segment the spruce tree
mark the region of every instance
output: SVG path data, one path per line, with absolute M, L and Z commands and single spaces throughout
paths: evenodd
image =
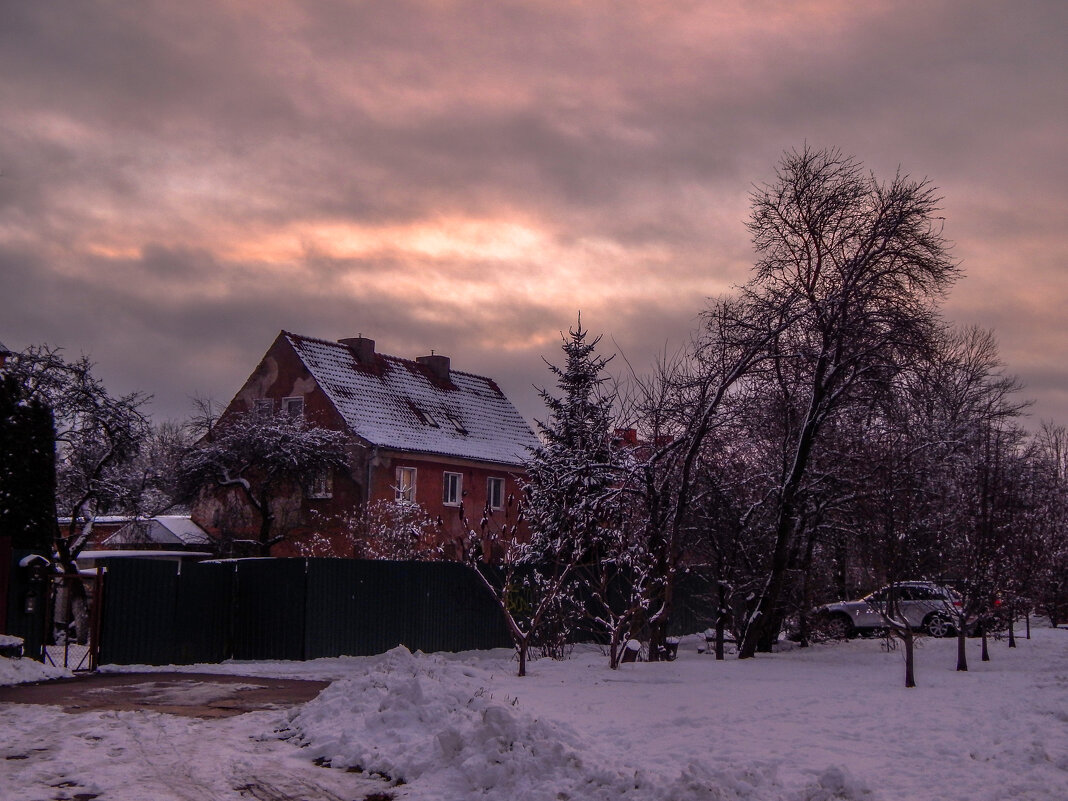
M 580 318 L 563 339 L 564 367 L 546 362 L 556 379 L 556 395 L 544 388 L 538 391 L 548 411 L 547 419 L 536 422 L 543 443 L 526 463 L 527 518 L 531 531 L 532 557 L 555 555 L 582 560 L 598 558 L 599 535 L 606 519 L 604 501 L 613 484 L 612 410 L 615 398 L 613 393 L 605 390 L 606 378 L 604 371 L 610 359 L 595 354 L 600 337 L 589 339 Z
M 51 410 L 38 399 L 25 400 L 17 382 L 10 374 L 0 377 L 0 536 L 10 536 L 16 549 L 50 552 L 56 528 L 55 430 Z

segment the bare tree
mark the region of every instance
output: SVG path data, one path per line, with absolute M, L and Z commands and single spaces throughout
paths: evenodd
M 1030 477 L 1033 500 L 1032 504 L 1033 524 L 1024 543 L 1020 544 L 1016 557 L 1021 581 L 1017 591 L 1034 602 L 1036 611 L 1047 616 L 1054 627 L 1068 619 L 1068 513 L 1068 431 L 1062 426 L 1047 422 L 1036 435 L 1033 444 Z
M 249 543 L 260 556 L 269 556 L 273 546 L 285 540 L 291 527 L 299 522 L 300 500 L 316 476 L 327 471 L 349 469 L 348 440 L 342 432 L 317 426 L 298 416 L 283 414 L 262 415 L 255 412 L 236 412 L 223 418 L 213 427 L 210 439 L 205 437 L 187 452 L 181 471 L 181 482 L 187 497 L 202 493 L 233 493 L 243 509 L 249 511 L 256 537 Z
M 114 397 L 95 374 L 93 363 L 85 356 L 69 362 L 58 348 L 36 345 L 8 358 L 3 368 L 6 375 L 15 382 L 23 402 L 42 405 L 51 411 L 55 425 L 56 513 L 70 520 L 64 532 L 53 522 L 55 558 L 63 574 L 69 577 L 60 587 L 55 605 L 57 637 L 65 637 L 71 624 L 82 642 L 88 635 L 87 603 L 84 589 L 77 577 L 75 559 L 89 541 L 97 515 L 127 512 L 139 498 L 133 491 L 130 468 L 148 436 L 150 427 L 143 409 L 150 398 L 140 392 Z
M 957 267 L 949 258 L 938 215 L 940 201 L 930 184 L 899 174 L 886 184 L 863 172 L 858 162 L 836 151 L 805 148 L 784 154 L 774 181 L 753 191 L 749 226 L 759 260 L 745 292 L 754 304 L 793 308 L 801 316 L 774 341 L 777 386 L 788 394 L 789 451 L 778 474 L 773 499 L 773 545 L 766 583 L 750 615 L 739 654 L 743 659 L 770 645 L 781 625 L 780 602 L 786 589 L 790 556 L 803 525 L 804 481 L 825 425 L 868 385 L 879 382 L 925 352 L 938 327 L 935 304 L 956 277 Z
M 472 526 L 461 505 L 458 513 L 467 533 L 461 559 L 477 576 L 494 599 L 501 611 L 513 641 L 518 663 L 518 676 L 524 678 L 531 649 L 540 642 L 546 644 L 546 627 L 550 627 L 547 648 L 551 655 L 558 655 L 558 649 L 569 633 L 564 623 L 575 618 L 574 606 L 576 571 L 583 552 L 565 537 L 546 539 L 535 544 L 518 535 L 524 512 L 522 504 L 509 497 L 503 517 L 483 513 L 477 526 Z

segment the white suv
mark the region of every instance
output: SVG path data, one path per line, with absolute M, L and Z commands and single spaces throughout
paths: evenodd
M 946 587 L 928 582 L 898 582 L 893 587 L 896 598 L 896 614 L 904 618 L 911 628 L 924 631 L 933 637 L 945 637 L 955 633 L 955 620 L 961 601 L 954 591 Z M 838 602 L 819 607 L 816 611 L 823 619 L 823 629 L 829 637 L 842 639 L 860 633 L 870 633 L 886 627 L 885 615 L 892 587 L 887 586 L 859 600 Z

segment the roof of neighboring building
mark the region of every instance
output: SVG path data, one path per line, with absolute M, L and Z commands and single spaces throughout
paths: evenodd
M 149 519 L 132 521 L 104 540 L 103 544 L 111 546 L 134 544 L 207 545 L 211 545 L 213 541 L 208 534 L 191 520 L 189 516 L 163 515 Z
M 372 363 L 362 365 L 348 345 L 282 332 L 354 434 L 379 447 L 515 465 L 519 465 L 539 443 L 532 430 L 492 379 L 451 369 L 447 380 L 439 379 L 425 364 L 376 353 Z

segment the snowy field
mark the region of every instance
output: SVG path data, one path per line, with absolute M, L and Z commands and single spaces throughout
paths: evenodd
M 1014 650 L 992 641 L 992 662 L 981 663 L 978 641 L 968 640 L 970 672 L 955 672 L 955 641 L 923 639 L 917 653 L 917 689 L 905 690 L 901 652 L 884 652 L 880 640 L 862 640 L 724 662 L 697 653 L 694 641 L 684 640 L 676 663 L 632 663 L 613 673 L 597 650 L 578 649 L 568 662 L 536 661 L 525 679 L 516 678 L 507 651 L 424 656 L 399 649 L 378 657 L 319 660 L 307 663 L 233 663 L 180 670 L 332 680 L 333 684 L 304 706 L 205 721 L 141 711 L 65 714 L 57 708 L 7 704 L 0 707 L 0 797 L 6 801 L 98 798 L 102 801 L 163 801 L 255 798 L 279 801 L 353 801 L 377 793 L 413 801 L 479 799 L 558 801 L 588 799 L 807 801 L 994 801 L 1063 801 L 1068 798 L 1068 629 L 1037 628 Z M 33 666 L 0 659 L 0 683 L 32 679 Z M 375 771 L 404 781 L 399 787 L 367 777 Z

